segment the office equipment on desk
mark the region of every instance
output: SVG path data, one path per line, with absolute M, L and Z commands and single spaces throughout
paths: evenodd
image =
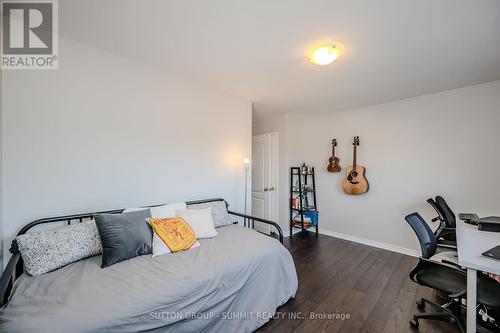
M 490 217 L 485 217 L 474 220 L 474 221 L 478 226 L 478 230 L 484 231 L 495 232 L 500 232 L 500 217 L 496 216 L 488 216 Z
M 477 214 L 469 213 L 459 213 L 458 215 L 460 220 L 464 221 L 466 223 L 476 225 L 478 224 L 475 222 L 474 221 L 479 218 Z
M 482 255 L 488 258 L 497 259 L 495 260 L 500 260 L 500 246 L 496 246 L 482 253 Z

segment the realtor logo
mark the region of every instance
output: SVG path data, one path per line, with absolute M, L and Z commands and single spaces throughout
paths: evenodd
M 1 69 L 58 69 L 58 64 L 57 5 L 57 0 L 35 1 L 24 2 L 24 1 L 6 1 L 1 1 L 2 19 L 2 50 Z

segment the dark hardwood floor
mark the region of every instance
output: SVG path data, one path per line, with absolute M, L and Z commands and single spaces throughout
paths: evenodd
M 410 326 L 409 321 L 418 310 L 414 302 L 422 296 L 441 304 L 442 302 L 431 289 L 419 286 L 408 278 L 408 274 L 418 260 L 416 258 L 340 239 L 322 235 L 316 239 L 311 233 L 304 237 L 300 236 L 285 239 L 285 245 L 292 253 L 298 273 L 299 287 L 295 298 L 279 308 L 277 316 L 258 330 L 259 333 L 276 332 L 311 332 L 315 333 L 330 332 L 418 332 Z M 447 323 L 428 321 L 420 321 L 419 332 L 456 332 L 456 328 Z M 316 315 L 349 314 L 350 319 L 311 319 L 308 315 L 312 312 Z

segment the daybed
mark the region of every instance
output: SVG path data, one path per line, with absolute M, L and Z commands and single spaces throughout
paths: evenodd
M 101 256 L 90 257 L 45 274 L 34 277 L 23 273 L 23 261 L 15 246 L 11 250 L 13 254 L 0 281 L 0 294 L 3 306 L 0 315 L 0 332 L 192 332 L 252 332 L 269 320 L 278 307 L 294 297 L 297 287 L 297 277 L 292 257 L 282 243 L 283 238 L 281 229 L 276 223 L 258 218 L 229 211 L 229 215 L 239 217 L 244 221 L 244 225 L 229 225 L 217 229 L 218 237 L 200 240 L 201 246 L 190 250 L 153 258 L 149 255 L 144 255 L 101 269 Z M 97 212 L 38 220 L 23 227 L 19 234 L 23 234 L 36 225 L 63 221 L 72 222 L 92 218 Z M 272 225 L 279 234 L 279 240 L 252 230 L 255 221 Z M 209 202 L 223 199 L 213 199 L 202 201 L 188 202 L 188 205 L 203 202 Z M 122 213 L 122 209 L 105 213 Z

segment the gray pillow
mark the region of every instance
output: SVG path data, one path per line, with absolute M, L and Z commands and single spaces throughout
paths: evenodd
M 95 221 L 85 221 L 54 230 L 31 233 L 17 236 L 16 241 L 28 274 L 34 276 L 46 273 L 54 270 L 76 261 L 92 256 L 99 255 L 102 251 L 101 243 Z
M 234 222 L 230 219 L 225 202 L 223 201 L 215 201 L 211 202 L 188 205 L 186 209 L 200 209 L 211 208 L 211 212 L 213 221 L 216 228 L 231 224 Z
M 149 209 L 142 210 L 119 214 L 100 214 L 95 216 L 96 225 L 100 235 L 103 251 L 101 268 L 104 268 L 124 260 L 138 256 L 152 253 L 152 231 L 146 220 L 152 216 Z

